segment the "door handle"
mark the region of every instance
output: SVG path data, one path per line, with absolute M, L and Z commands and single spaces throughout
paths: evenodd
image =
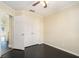
M 35 33 L 32 32 L 31 34 L 33 35 Z
M 24 36 L 24 33 L 22 33 L 22 36 Z

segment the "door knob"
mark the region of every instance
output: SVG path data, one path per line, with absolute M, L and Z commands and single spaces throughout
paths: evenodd
M 22 33 L 22 36 L 24 36 L 24 33 Z
M 34 34 L 32 31 L 32 36 Z

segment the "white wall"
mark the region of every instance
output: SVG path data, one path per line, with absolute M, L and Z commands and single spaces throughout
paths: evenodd
M 72 6 L 72 7 L 65 9 L 50 16 L 44 18 L 44 42 L 49 45 L 54 46 L 69 52 L 72 53 L 77 54 L 75 55 L 79 55 L 79 45 L 78 47 L 79 43 L 79 25 L 78 27 L 79 23 L 79 7 L 77 6 Z

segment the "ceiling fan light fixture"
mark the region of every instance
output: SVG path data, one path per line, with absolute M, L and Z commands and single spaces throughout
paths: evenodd
M 41 0 L 40 3 L 45 9 L 47 6 L 48 0 Z
M 39 4 L 39 3 L 45 8 L 47 8 L 47 0 L 40 0 L 42 1 L 38 1 L 31 6 L 35 6 Z
M 42 1 L 40 2 L 42 6 L 46 6 L 45 5 L 44 1 Z

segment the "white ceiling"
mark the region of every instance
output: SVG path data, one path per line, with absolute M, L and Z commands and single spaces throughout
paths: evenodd
M 29 9 L 35 10 L 35 12 L 41 15 L 45 16 L 50 15 L 50 14 L 58 11 L 62 9 L 75 4 L 79 4 L 79 1 L 48 1 L 47 6 L 49 7 L 45 8 L 42 8 L 44 7 L 40 4 L 39 4 L 36 6 L 32 6 L 32 4 L 36 1 L 4 1 L 5 5 L 6 4 L 12 8 L 16 10 L 31 10 Z

